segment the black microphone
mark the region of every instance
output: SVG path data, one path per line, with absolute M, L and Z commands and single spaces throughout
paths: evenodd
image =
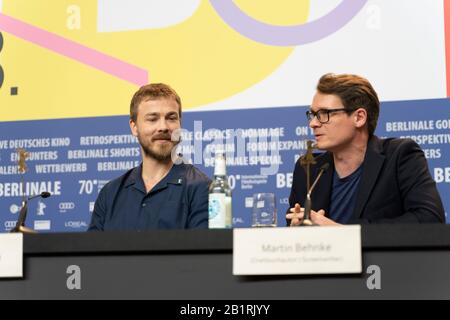
M 309 226 L 313 225 L 312 221 L 310 219 L 310 215 L 312 203 L 311 198 L 311 194 L 313 190 L 320 178 L 323 174 L 329 167 L 329 163 L 326 163 L 321 166 L 318 174 L 313 184 L 308 191 L 305 202 L 304 209 L 304 215 L 302 221 L 300 225 L 305 226 Z
M 49 192 L 43 192 L 40 194 L 35 195 L 28 197 L 27 201 L 28 200 L 29 201 L 30 200 L 38 197 L 47 198 L 51 196 L 51 193 Z
M 27 199 L 23 201 L 22 205 L 16 225 L 10 232 L 12 233 L 19 232 L 29 233 L 33 233 L 37 232 L 32 229 L 25 227 L 25 223 L 27 215 L 28 205 L 28 201 L 30 200 L 38 197 L 47 198 L 51 196 L 51 192 L 42 192 L 42 193 L 28 197 Z

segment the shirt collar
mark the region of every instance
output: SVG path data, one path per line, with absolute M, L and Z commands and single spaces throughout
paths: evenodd
M 167 175 L 152 189 L 152 192 L 162 189 L 167 187 L 168 184 L 181 185 L 184 183 L 185 177 L 185 164 L 174 164 Z M 134 187 L 142 192 L 146 193 L 145 186 L 142 177 L 142 162 L 140 165 L 131 170 L 131 172 L 127 178 L 125 182 L 124 186 L 127 187 L 134 185 Z

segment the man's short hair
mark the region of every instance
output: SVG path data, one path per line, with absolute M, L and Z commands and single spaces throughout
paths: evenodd
M 326 94 L 332 94 L 339 97 L 348 111 L 353 111 L 361 107 L 365 109 L 367 113 L 367 123 L 369 136 L 373 135 L 376 128 L 379 115 L 380 105 L 377 94 L 368 80 L 357 75 L 347 74 L 336 74 L 328 73 L 321 77 L 317 86 L 317 90 L 321 93 Z
M 179 96 L 174 89 L 167 85 L 162 83 L 155 83 L 149 84 L 143 86 L 134 94 L 130 104 L 130 119 L 135 122 L 137 118 L 138 108 L 141 102 L 149 100 L 168 99 L 172 99 L 176 101 L 179 107 L 179 116 L 181 119 L 181 111 L 182 107 L 181 100 Z

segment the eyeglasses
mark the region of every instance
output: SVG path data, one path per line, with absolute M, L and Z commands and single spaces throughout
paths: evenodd
M 308 122 L 312 121 L 314 117 L 316 117 L 318 121 L 322 124 L 328 123 L 330 118 L 330 114 L 335 112 L 344 111 L 348 113 L 353 111 L 354 110 L 349 110 L 345 108 L 339 108 L 337 109 L 319 109 L 319 110 L 315 112 L 310 110 L 306 111 L 306 115 Z

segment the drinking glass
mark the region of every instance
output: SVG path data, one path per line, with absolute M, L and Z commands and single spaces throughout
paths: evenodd
M 277 227 L 277 213 L 276 206 L 275 197 L 274 193 L 255 193 L 253 196 L 252 224 L 252 227 Z

